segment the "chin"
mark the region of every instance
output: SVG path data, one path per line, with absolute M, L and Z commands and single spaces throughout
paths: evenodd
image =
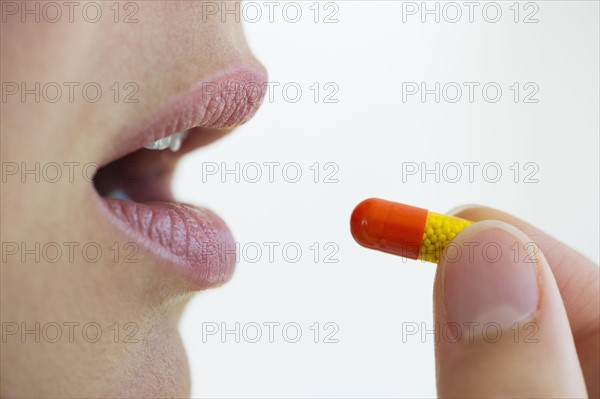
M 141 344 L 126 350 L 122 363 L 115 368 L 114 381 L 105 381 L 112 386 L 106 386 L 107 392 L 97 397 L 148 398 L 188 398 L 190 394 L 191 384 L 189 367 L 187 357 L 178 331 L 172 327 L 154 327 L 148 334 Z

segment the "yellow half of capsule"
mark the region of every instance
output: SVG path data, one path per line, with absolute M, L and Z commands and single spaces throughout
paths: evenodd
M 435 263 L 439 262 L 442 252 L 447 244 L 461 231 L 473 222 L 451 216 L 436 213 L 432 212 L 428 212 L 427 218 L 420 249 L 418 259 Z

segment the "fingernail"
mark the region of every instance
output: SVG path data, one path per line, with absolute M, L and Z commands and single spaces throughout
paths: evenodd
M 528 243 L 525 235 L 512 226 L 498 221 L 485 221 L 470 226 L 458 235 L 446 249 L 438 266 L 446 268 L 443 271 L 444 296 L 446 304 L 447 320 L 462 325 L 466 323 L 479 323 L 483 325 L 496 322 L 503 329 L 517 322 L 527 322 L 532 320 L 537 312 L 539 293 L 537 269 L 537 258 L 533 256 L 531 248 L 535 248 L 535 243 Z

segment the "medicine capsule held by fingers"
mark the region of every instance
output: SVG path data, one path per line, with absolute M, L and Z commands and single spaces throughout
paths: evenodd
M 365 247 L 412 259 L 417 259 L 437 263 L 441 256 L 443 250 L 456 235 L 471 223 L 466 220 L 446 215 L 434 213 L 424 209 L 380 199 L 372 198 L 362 201 L 354 210 L 351 217 L 351 232 L 355 240 L 361 245 Z

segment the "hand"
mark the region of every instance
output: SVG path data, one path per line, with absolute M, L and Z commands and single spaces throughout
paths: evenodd
M 436 331 L 436 361 L 438 394 L 442 397 L 587 397 L 600 397 L 600 334 L 599 271 L 598 266 L 568 247 L 513 216 L 488 208 L 463 208 L 454 215 L 473 221 L 486 220 L 468 227 L 455 238 L 452 246 L 447 247 L 437 270 L 434 289 L 434 308 Z

